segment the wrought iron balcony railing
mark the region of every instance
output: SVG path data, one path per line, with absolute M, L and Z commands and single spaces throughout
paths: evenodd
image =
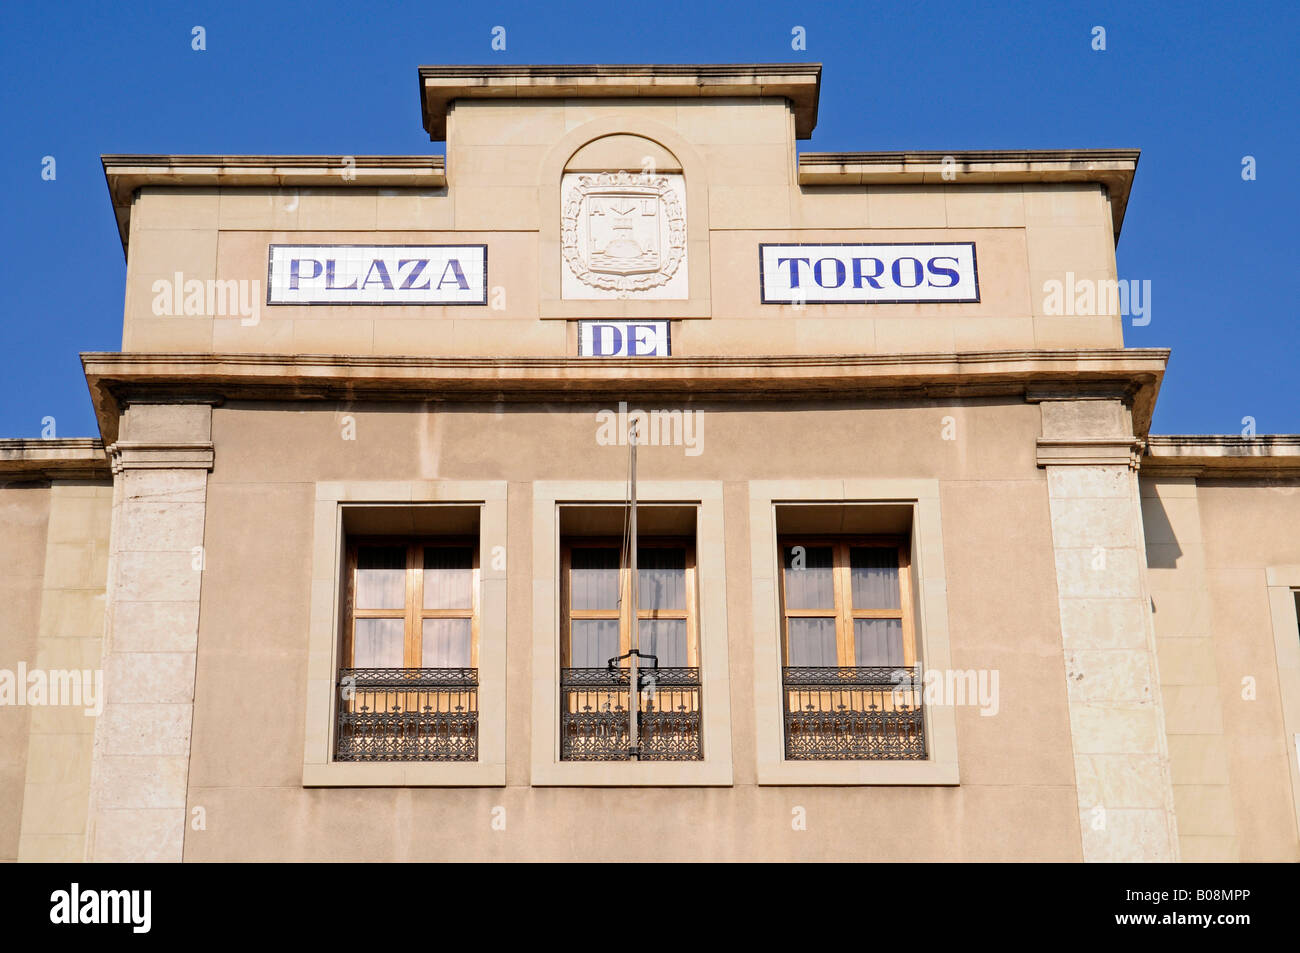
M 920 667 L 787 667 L 782 670 L 785 702 L 785 756 L 787 760 L 923 760 L 927 757 Z
M 577 761 L 629 761 L 629 671 L 621 668 L 567 668 L 561 670 L 561 759 Z M 639 761 L 702 760 L 699 668 L 643 668 L 639 674 L 638 713 Z
M 335 757 L 337 761 L 394 762 L 415 761 L 477 761 L 478 712 L 477 707 L 477 670 L 473 668 L 368 668 L 364 669 L 340 669 Z

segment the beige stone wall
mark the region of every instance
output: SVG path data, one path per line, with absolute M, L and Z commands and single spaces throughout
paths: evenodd
M 50 493 L 47 483 L 11 483 L 0 486 L 0 606 L 0 668 L 16 673 L 19 662 L 34 664 L 40 618 Z M 0 706 L 0 861 L 11 862 L 18 858 L 27 766 L 30 707 Z
M 102 481 L 55 480 L 50 489 L 49 518 L 35 656 L 28 664 L 48 672 L 52 670 L 88 672 L 99 679 L 105 615 L 105 596 L 112 509 L 112 485 Z M 19 853 L 20 861 L 81 861 L 86 831 L 95 717 L 85 706 L 65 707 L 31 707 Z
M 1101 185 L 1084 183 L 799 186 L 790 112 L 781 100 L 716 100 L 461 102 L 448 119 L 448 188 L 432 190 L 350 188 L 222 189 L 142 189 L 132 208 L 123 343 L 126 350 L 451 355 L 552 355 L 576 352 L 564 318 L 619 315 L 682 319 L 674 328 L 674 354 L 867 353 L 1122 345 L 1119 316 L 1047 315 L 1045 282 L 1116 278 L 1111 206 Z M 686 177 L 691 296 L 684 302 L 560 302 L 559 179 L 566 160 L 590 140 L 622 133 L 641 135 L 642 150 L 626 139 L 627 166 L 641 169 L 641 154 L 672 150 Z M 257 325 L 243 324 L 238 316 L 156 316 L 152 310 L 155 280 L 257 280 L 264 301 L 269 243 L 487 243 L 491 307 L 262 306 Z M 969 304 L 761 305 L 758 276 L 759 242 L 933 242 L 975 241 L 982 301 Z
M 863 859 L 1081 859 L 1081 846 L 1046 482 L 1032 455 L 1040 414 L 1033 405 L 974 399 L 964 403 L 792 404 L 744 407 L 704 405 L 704 453 L 688 458 L 680 448 L 644 447 L 640 463 L 643 480 L 721 481 L 726 545 L 725 580 L 714 568 L 701 585 L 725 587 L 734 785 L 714 788 L 533 788 L 530 784 L 532 737 L 532 695 L 533 480 L 621 480 L 626 453 L 595 444 L 597 405 L 284 405 L 231 403 L 213 410 L 214 465 L 207 491 L 204 572 L 187 808 L 203 807 L 207 829 L 185 831 L 186 860 L 301 858 L 364 859 L 676 858 Z M 788 787 L 758 785 L 754 707 L 780 701 L 755 697 L 748 486 L 735 473 L 767 480 L 824 480 L 862 475 L 877 477 L 938 479 L 953 667 L 1000 671 L 1000 712 L 989 718 L 970 706 L 956 709 L 960 785 L 880 788 Z M 505 788 L 302 788 L 315 486 L 317 481 L 484 480 L 507 481 L 507 767 Z M 807 831 L 791 830 L 794 808 L 807 811 Z M 506 807 L 507 829 L 492 830 L 492 810 Z M 354 417 L 356 441 L 342 440 L 343 416 Z M 956 424 L 956 440 L 941 439 L 948 415 Z
M 112 486 L 103 480 L 57 479 L 39 482 L 12 482 L 0 489 L 0 603 L 5 607 L 0 624 L 0 668 L 15 673 L 22 662 L 28 672 L 90 672 L 92 684 L 100 665 L 110 527 Z M 27 704 L 0 708 L 0 860 L 75 861 L 83 857 L 95 717 L 85 711 L 95 703 L 87 696 L 85 705 Z
M 1160 691 L 1164 701 L 1174 794 L 1179 810 L 1181 851 L 1187 861 L 1235 861 L 1241 859 L 1232 795 L 1221 691 L 1209 594 L 1205 586 L 1205 566 L 1200 515 L 1194 478 L 1149 476 L 1141 479 L 1147 562 L 1161 680 Z
M 1294 480 L 1220 480 L 1151 474 L 1143 478 L 1144 514 L 1148 537 L 1147 553 L 1181 843 L 1187 860 L 1296 861 L 1300 856 L 1296 819 L 1297 803 L 1280 692 L 1293 689 L 1280 678 L 1268 590 L 1270 568 L 1300 565 L 1300 544 L 1293 529 L 1300 518 L 1300 485 Z M 1250 678 L 1255 697 L 1243 682 Z

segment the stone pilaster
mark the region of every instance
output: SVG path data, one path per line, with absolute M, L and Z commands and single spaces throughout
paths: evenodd
M 1137 473 L 1139 442 L 1133 435 L 1130 413 L 1119 397 L 1038 397 L 1044 423 L 1037 456 L 1047 475 L 1072 740 L 1078 793 L 1084 861 L 1173 861 L 1179 855 L 1163 708 L 1158 687 L 1156 653 L 1146 575 L 1145 548 Z
M 96 727 L 86 846 L 88 861 L 181 861 L 183 852 L 203 547 L 207 476 L 213 461 L 209 404 L 134 403 L 126 411 L 121 438 L 109 448 L 115 486 L 104 651 L 105 707 Z

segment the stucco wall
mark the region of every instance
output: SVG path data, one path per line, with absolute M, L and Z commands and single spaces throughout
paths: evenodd
M 1288 756 L 1280 706 L 1276 651 L 1265 588 L 1267 567 L 1300 564 L 1300 482 L 1292 480 L 1275 484 L 1198 481 L 1206 571 L 1223 704 L 1224 729 L 1243 859 L 1290 861 L 1300 860 L 1295 817 L 1295 793 L 1287 777 Z M 1243 679 L 1253 677 L 1257 694 L 1253 701 L 1243 698 Z
M 1180 837 L 1185 860 L 1296 861 L 1300 856 L 1291 761 L 1281 695 L 1288 685 L 1280 681 L 1267 578 L 1269 568 L 1300 565 L 1300 481 L 1166 477 L 1154 472 L 1142 480 L 1150 578 Z
M 724 481 L 726 580 L 716 567 L 702 567 L 701 586 L 726 585 L 735 785 L 710 789 L 530 788 L 529 762 L 531 726 L 531 480 L 622 480 L 626 451 L 594 444 L 596 405 L 284 405 L 233 403 L 213 410 L 215 464 L 209 483 L 188 808 L 204 807 L 206 830 L 186 830 L 185 859 L 699 858 L 846 859 L 1080 859 L 1080 838 L 1045 479 L 1033 460 L 1038 408 L 990 401 L 726 407 L 704 404 L 704 453 L 688 458 L 680 448 L 646 447 L 641 454 L 641 478 Z M 933 475 L 940 483 L 953 665 L 1000 671 L 1000 714 L 984 718 L 974 706 L 957 709 L 960 787 L 763 788 L 756 784 L 754 706 L 780 700 L 754 698 L 747 485 L 735 473 L 763 480 Z M 303 789 L 301 782 L 315 480 L 506 480 L 508 488 L 507 786 L 503 789 Z M 807 831 L 791 830 L 792 809 L 807 810 Z M 506 807 L 506 831 L 492 830 L 492 809 Z M 343 416 L 354 417 L 356 441 L 342 440 Z M 943 440 L 944 416 L 955 418 L 957 440 Z

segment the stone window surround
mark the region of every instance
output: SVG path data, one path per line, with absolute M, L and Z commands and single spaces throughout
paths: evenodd
M 638 503 L 672 503 L 697 508 L 696 549 L 700 576 L 697 585 L 702 721 L 704 760 L 685 762 L 589 762 L 559 760 L 560 562 L 560 505 L 565 504 L 623 503 L 627 483 L 619 481 L 539 481 L 533 484 L 533 664 L 531 778 L 532 786 L 729 786 L 733 783 L 732 764 L 722 482 L 716 481 L 650 481 L 638 483 Z
M 780 611 L 777 587 L 779 554 L 776 524 L 776 506 L 781 503 L 870 504 L 912 504 L 912 561 L 917 608 L 916 629 L 920 659 L 927 668 L 946 671 L 951 665 L 938 481 L 931 479 L 848 479 L 844 480 L 750 481 L 750 528 L 753 611 L 752 625 L 758 785 L 959 785 L 955 709 L 951 706 L 925 706 L 925 727 L 929 757 L 926 761 L 787 761 L 784 757 L 784 727 L 781 679 Z
M 1270 567 L 1266 568 L 1266 582 L 1275 648 L 1284 732 L 1297 824 L 1300 829 L 1300 622 L 1297 618 L 1296 592 L 1300 589 L 1300 565 Z
M 374 786 L 434 787 L 439 786 L 505 786 L 506 655 L 506 571 L 492 568 L 493 548 L 507 546 L 505 481 L 410 481 L 376 482 L 316 482 L 303 777 L 303 787 Z M 332 758 L 337 696 L 335 685 L 339 663 L 341 596 L 339 582 L 343 556 L 343 517 L 345 508 L 388 504 L 408 508 L 446 506 L 480 506 L 479 545 L 481 556 L 478 761 L 470 763 L 391 762 L 383 763 L 335 762 Z

